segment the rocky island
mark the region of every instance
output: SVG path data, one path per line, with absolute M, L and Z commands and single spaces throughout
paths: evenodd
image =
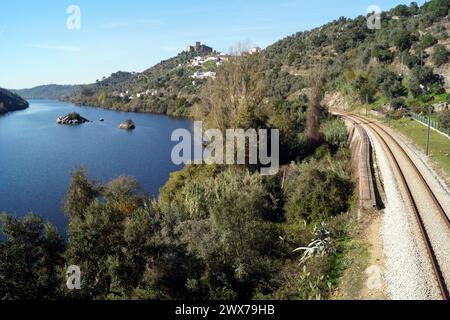
M 58 117 L 57 122 L 58 124 L 71 125 L 77 125 L 85 123 L 90 121 L 82 116 L 75 112 L 74 112 L 64 116 L 62 116 Z
M 133 121 L 131 120 L 127 120 L 119 125 L 119 129 L 128 130 L 133 130 L 135 129 L 135 125 Z

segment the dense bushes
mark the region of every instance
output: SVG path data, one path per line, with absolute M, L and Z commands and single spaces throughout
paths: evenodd
M 331 119 L 325 122 L 322 126 L 322 130 L 324 134 L 325 140 L 329 145 L 334 147 L 341 148 L 345 148 L 348 142 L 348 134 L 346 126 L 344 122 L 340 119 Z
M 11 300 L 32 299 L 36 300 L 61 298 L 63 286 L 65 282 L 63 268 L 64 264 L 63 253 L 65 249 L 64 242 L 53 226 L 44 223 L 42 219 L 30 213 L 22 219 L 18 219 L 3 213 L 0 217 L 0 223 L 5 239 L 0 242 L 0 300 Z
M 188 248 L 188 252 L 199 258 L 204 269 L 198 278 L 190 278 L 191 284 L 191 291 L 209 299 L 225 299 L 252 298 L 259 286 L 269 280 L 273 271 L 275 254 L 277 245 L 278 233 L 276 226 L 263 218 L 265 214 L 269 209 L 269 198 L 259 175 L 253 175 L 248 172 L 230 169 L 221 173 L 214 179 L 208 181 L 210 195 L 205 204 L 207 216 L 202 219 L 189 219 L 182 223 L 179 230 L 182 242 Z
M 286 197 L 287 201 L 285 206 L 286 214 L 288 221 L 292 223 L 299 220 L 306 220 L 310 222 L 320 221 L 329 217 L 335 216 L 348 210 L 349 202 L 348 196 L 352 191 L 352 184 L 345 172 L 349 171 L 349 160 L 345 156 L 341 159 L 325 158 L 323 161 L 311 160 L 298 167 L 298 174 L 289 181 L 286 190 Z
M 423 67 L 417 66 L 412 69 L 411 74 L 409 81 L 409 89 L 413 97 L 417 97 L 424 93 L 429 92 L 438 93 L 442 93 L 442 87 L 443 79 L 438 75 L 434 74 L 432 68 L 428 66 Z

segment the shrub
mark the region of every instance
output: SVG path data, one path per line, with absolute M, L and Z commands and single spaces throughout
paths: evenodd
M 448 11 L 450 6 L 450 0 L 433 0 L 424 4 L 424 9 L 426 13 L 429 13 L 437 17 L 444 17 L 448 15 Z
M 417 66 L 412 69 L 411 74 L 409 80 L 409 89 L 413 97 L 417 97 L 422 94 L 429 91 L 429 90 L 433 89 L 434 92 L 438 91 L 438 87 L 442 87 L 443 82 L 442 77 L 434 73 L 432 68 L 428 66 L 420 67 L 422 66 Z
M 375 46 L 372 51 L 372 56 L 378 59 L 379 62 L 386 63 L 391 63 L 393 59 L 393 54 L 387 49 L 381 46 Z
M 0 241 L 0 300 L 19 300 L 58 299 L 60 294 L 59 289 L 63 283 L 61 269 L 64 265 L 63 253 L 65 249 L 64 241 L 58 234 L 55 227 L 45 223 L 42 218 L 29 214 L 20 219 L 4 214 L 0 214 L 0 235 L 5 237 L 5 241 Z
M 449 55 L 449 51 L 447 49 L 445 45 L 437 45 L 434 49 L 432 56 L 433 63 L 438 67 L 439 67 L 448 62 Z
M 395 120 L 401 119 L 408 115 L 408 110 L 404 108 L 400 108 L 396 110 L 393 114 L 393 119 L 397 119 Z
M 450 130 L 450 110 L 444 110 L 439 114 L 439 118 L 438 116 L 440 126 L 445 129 Z
M 405 104 L 405 99 L 401 97 L 397 97 L 397 98 L 392 99 L 391 103 L 391 107 L 395 110 L 402 108 Z
M 399 51 L 409 50 L 410 49 L 415 37 L 405 28 L 401 27 L 394 31 L 392 38 L 393 44 L 397 47 Z
M 325 141 L 329 144 L 333 146 L 343 147 L 347 145 L 348 135 L 346 126 L 344 122 L 340 119 L 335 119 L 326 122 L 322 125 L 322 129 L 325 139 Z
M 338 215 L 348 210 L 349 202 L 349 198 L 352 192 L 352 185 L 351 181 L 329 167 L 325 169 L 320 167 L 316 160 L 312 161 L 300 167 L 300 173 L 290 181 L 286 193 L 286 201 L 285 210 L 288 223 L 294 223 L 300 220 L 304 220 L 312 222 Z
M 419 48 L 422 50 L 424 50 L 432 46 L 437 43 L 437 41 L 431 34 L 427 33 L 422 39 L 419 45 Z
M 212 299 L 224 299 L 251 298 L 258 284 L 262 281 L 267 281 L 270 276 L 271 265 L 269 254 L 272 249 L 276 247 L 277 243 L 274 239 L 280 239 L 276 226 L 266 221 L 263 217 L 269 208 L 268 194 L 262 182 L 260 174 L 251 174 L 247 171 L 233 168 L 224 171 L 215 178 L 208 181 L 211 196 L 205 204 L 208 215 L 204 220 L 187 221 L 181 229 L 182 241 L 186 243 L 189 252 L 200 258 L 205 267 L 199 281 L 200 286 L 204 288 L 206 295 Z

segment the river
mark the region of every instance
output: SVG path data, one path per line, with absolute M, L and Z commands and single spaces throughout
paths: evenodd
M 181 128 L 192 130 L 192 124 L 189 120 L 175 119 L 164 116 L 120 112 L 88 107 L 81 107 L 57 101 L 47 101 L 35 100 L 30 102 L 30 107 L 26 110 L 9 113 L 0 117 L 0 212 L 5 211 L 18 217 L 32 211 L 57 226 L 59 231 L 64 232 L 67 226 L 67 220 L 63 212 L 63 202 L 70 180 L 70 173 L 81 165 L 87 169 L 90 178 L 99 181 L 107 181 L 121 175 L 131 176 L 137 179 L 143 192 L 156 197 L 161 187 L 165 184 L 171 172 L 183 169 L 171 162 L 171 151 L 176 142 L 171 142 L 171 135 L 174 130 Z M 57 117 L 72 112 L 77 112 L 93 122 L 77 126 L 65 126 L 56 124 Z M 126 119 L 132 119 L 136 125 L 136 130 L 132 131 L 119 130 L 117 126 Z M 99 122 L 102 117 L 105 121 Z

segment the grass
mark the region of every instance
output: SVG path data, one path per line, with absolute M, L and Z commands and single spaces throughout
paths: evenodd
M 430 138 L 430 153 L 431 157 L 439 166 L 442 169 L 450 176 L 450 139 L 432 130 Z M 406 118 L 398 120 L 392 122 L 392 127 L 397 130 L 410 139 L 425 153 L 426 151 L 427 131 L 427 127 L 418 123 L 410 118 Z

